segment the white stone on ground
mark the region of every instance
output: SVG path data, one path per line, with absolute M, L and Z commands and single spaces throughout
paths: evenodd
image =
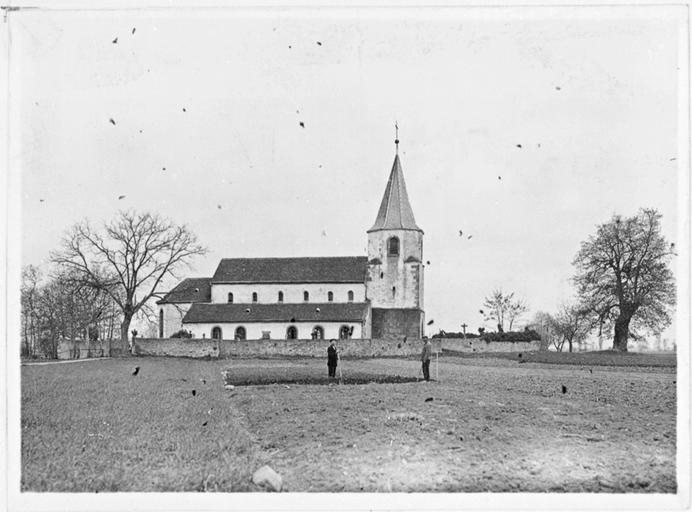
M 282 487 L 282 477 L 271 468 L 265 465 L 257 470 L 253 475 L 252 481 L 257 485 L 266 485 L 278 493 Z

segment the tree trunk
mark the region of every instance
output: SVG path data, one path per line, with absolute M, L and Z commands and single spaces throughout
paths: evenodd
M 568 340 L 569 346 L 569 352 L 572 353 L 573 351 L 573 344 L 572 340 Z
M 130 324 L 133 316 L 132 314 L 124 313 L 123 318 L 121 325 L 121 345 L 123 350 L 128 350 L 129 346 L 129 340 L 128 342 Z
M 613 350 L 623 352 L 627 352 L 627 347 L 629 331 L 629 325 L 631 317 L 621 313 L 615 323 L 614 331 Z

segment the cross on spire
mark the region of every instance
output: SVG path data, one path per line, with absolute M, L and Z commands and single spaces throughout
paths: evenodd
M 399 143 L 398 132 L 398 124 L 395 120 L 395 140 L 396 150 L 396 154 L 398 154 L 398 147 Z

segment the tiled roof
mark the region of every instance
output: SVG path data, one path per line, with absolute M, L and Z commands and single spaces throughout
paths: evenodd
M 367 232 L 391 229 L 398 229 L 422 231 L 416 224 L 409 201 L 400 162 L 398 155 L 396 155 L 377 217 L 375 223 Z
M 207 302 L 211 302 L 211 278 L 208 277 L 204 278 L 189 278 L 184 280 L 180 283 L 172 290 L 165 295 L 161 300 L 157 301 L 157 304 L 170 303 L 184 303 Z
M 220 303 L 206 304 L 198 303 L 193 305 L 183 318 L 183 323 L 241 323 L 264 322 L 334 322 L 338 321 L 347 322 L 359 322 L 364 321 L 369 305 L 368 303 L 311 303 L 289 304 L 258 304 Z
M 288 258 L 248 258 L 222 259 L 212 279 L 212 283 L 364 283 L 367 267 L 367 257 L 310 257 Z

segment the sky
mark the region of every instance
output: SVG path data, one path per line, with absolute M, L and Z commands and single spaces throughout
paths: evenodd
M 679 125 L 687 113 L 679 111 L 681 77 L 688 73 L 680 36 L 686 14 L 683 7 L 622 7 L 311 9 L 180 9 L 93 11 L 27 10 L 10 14 L 11 161 L 20 174 L 22 264 L 44 265 L 66 229 L 85 217 L 97 225 L 123 209 L 156 212 L 190 228 L 210 250 L 185 275 L 210 277 L 222 257 L 337 256 L 366 254 L 366 232 L 375 219 L 395 153 L 393 124 L 398 123 L 401 162 L 416 223 L 424 230 L 425 310 L 433 330 L 458 331 L 463 322 L 473 331 L 485 323 L 479 313 L 484 299 L 495 287 L 514 292 L 531 306 L 526 321 L 538 310 L 553 311 L 573 296 L 571 263 L 582 242 L 615 213 L 632 216 L 640 207 L 656 207 L 663 215 L 664 236 L 681 246 L 678 183 L 682 167 Z

